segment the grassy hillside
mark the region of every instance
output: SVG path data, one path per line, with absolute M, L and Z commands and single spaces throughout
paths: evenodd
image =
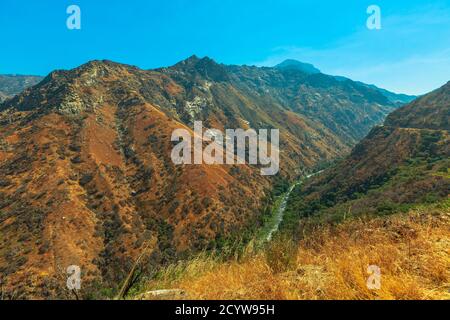
M 410 104 L 389 115 L 389 116 L 386 120 L 386 125 L 391 126 L 410 128 L 444 130 L 450 130 L 450 81 L 447 84 L 436 90 L 415 100 Z

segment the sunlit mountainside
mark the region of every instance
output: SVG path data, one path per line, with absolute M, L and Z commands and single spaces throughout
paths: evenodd
M 163 267 L 204 250 L 220 250 L 233 241 L 249 242 L 270 214 L 274 199 L 292 183 L 318 167 L 348 154 L 358 141 L 371 132 L 353 151 L 347 163 L 367 158 L 367 165 L 383 156 L 383 151 L 369 145 L 372 138 L 395 148 L 386 150 L 386 161 L 402 164 L 420 152 L 428 152 L 426 156 L 418 156 L 413 168 L 431 167 L 414 188 L 433 186 L 433 197 L 440 200 L 446 191 L 443 168 L 448 152 L 448 132 L 434 128 L 430 133 L 419 128 L 373 127 L 382 123 L 388 114 L 398 108 L 398 104 L 377 88 L 319 73 L 292 66 L 292 62 L 276 68 L 222 65 L 208 58 L 192 57 L 171 67 L 148 70 L 109 61 L 93 61 L 72 70 L 54 71 L 38 83 L 0 105 L 0 271 L 3 276 L 5 295 L 16 298 L 35 297 L 42 298 L 68 296 L 62 275 L 67 265 L 79 265 L 83 271 L 83 296 L 87 297 L 106 288 L 116 292 L 139 256 L 145 251 L 145 272 Z M 205 127 L 223 130 L 227 128 L 280 129 L 280 174 L 274 177 L 261 176 L 257 165 L 174 165 L 170 158 L 172 132 L 179 127 L 192 131 L 194 121 L 203 121 Z M 352 163 L 335 174 L 328 172 L 296 191 L 289 210 L 297 213 L 295 199 L 323 199 L 335 181 L 322 179 L 347 179 L 334 191 L 337 196 L 325 204 L 324 209 L 334 210 L 334 206 L 351 199 L 341 197 L 366 192 L 374 178 L 386 177 L 385 167 L 378 164 L 351 174 L 359 165 Z M 367 150 L 376 152 L 376 156 L 366 155 Z

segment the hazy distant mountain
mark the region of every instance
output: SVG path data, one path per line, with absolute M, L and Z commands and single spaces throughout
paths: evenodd
M 39 76 L 15 75 L 0 75 L 0 102 L 21 92 L 25 89 L 36 84 L 44 78 Z
M 147 248 L 149 269 L 200 250 L 222 245 L 227 240 L 241 238 L 260 224 L 274 187 L 295 179 L 304 171 L 322 162 L 343 156 L 396 106 L 378 91 L 351 81 L 339 81 L 331 76 L 288 68 L 263 68 L 217 64 L 213 59 L 193 57 L 168 68 L 147 70 L 108 61 L 93 61 L 72 70 L 54 71 L 38 84 L 0 105 L 0 229 L 2 248 L 9 248 L 0 252 L 0 272 L 3 277 L 3 289 L 15 293 L 15 298 L 52 296 L 64 294 L 65 285 L 58 276 L 62 266 L 79 265 L 83 271 L 83 288 L 87 291 L 101 283 L 106 287 L 118 286 L 129 271 L 134 260 Z M 280 128 L 280 173 L 277 177 L 262 177 L 257 166 L 195 165 L 175 166 L 169 158 L 173 145 L 169 138 L 175 128 L 191 128 L 194 120 L 202 120 L 205 128 Z
M 397 104 L 403 105 L 404 104 L 409 103 L 416 99 L 419 96 L 412 95 L 400 94 L 389 91 L 385 89 L 379 88 L 377 86 L 373 85 L 367 85 L 378 90 L 384 95 L 391 101 Z
M 308 63 L 304 63 L 296 60 L 290 59 L 288 59 L 279 64 L 275 66 L 275 68 L 280 69 L 292 69 L 301 71 L 306 73 L 311 74 L 321 73 L 321 71 L 315 67 L 314 66 L 314 65 Z
M 397 106 L 401 106 L 407 103 L 411 102 L 419 96 L 410 95 L 395 93 L 385 89 L 380 88 L 374 85 L 368 84 L 359 81 L 355 81 L 359 84 L 368 88 L 374 89 L 378 91 L 391 101 L 393 103 L 397 105 Z M 336 79 L 340 81 L 352 81 L 352 80 L 346 77 L 340 76 L 335 76 Z
M 393 103 L 399 106 L 410 102 L 417 98 L 417 96 L 408 95 L 404 94 L 398 94 L 378 87 L 374 85 L 370 85 L 359 81 L 353 81 L 348 78 L 340 76 L 335 76 L 336 80 L 345 82 L 346 81 L 350 81 L 353 83 L 357 83 L 368 88 L 373 89 L 378 91 L 382 94 Z M 292 59 L 288 59 L 279 64 L 274 67 L 281 70 L 296 70 L 301 71 L 308 74 L 317 74 L 322 72 L 311 64 L 298 61 Z

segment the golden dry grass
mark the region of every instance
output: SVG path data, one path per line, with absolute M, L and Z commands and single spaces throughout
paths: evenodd
M 249 255 L 240 261 L 221 262 L 217 259 L 203 255 L 189 262 L 170 267 L 146 286 L 146 290 L 175 288 L 185 290 L 189 299 L 340 299 L 450 299 L 450 211 L 447 207 L 443 209 L 417 209 L 406 215 L 398 215 L 382 218 L 347 221 L 337 226 L 323 226 L 313 231 L 300 242 L 292 257 L 286 257 L 290 244 L 287 240 L 276 241 L 265 251 Z M 381 288 L 377 290 L 368 290 L 367 285 L 368 275 L 367 270 L 369 265 L 378 265 L 381 269 Z

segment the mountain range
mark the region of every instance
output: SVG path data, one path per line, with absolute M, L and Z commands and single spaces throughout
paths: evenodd
M 374 87 L 324 74 L 310 66 L 289 61 L 274 68 L 218 64 L 211 59 L 193 56 L 170 67 L 148 70 L 109 61 L 92 61 L 72 70 L 54 71 L 37 84 L 0 104 L 0 269 L 7 294 L 17 297 L 53 297 L 67 294 L 62 278 L 68 265 L 82 266 L 85 292 L 94 292 L 101 288 L 117 288 L 127 275 L 137 257 L 145 251 L 149 270 L 199 251 L 219 247 L 231 239 L 243 239 L 260 225 L 277 189 L 285 190 L 290 183 L 321 164 L 347 155 L 355 145 L 370 132 L 369 136 L 351 154 L 359 159 L 365 154 L 362 150 L 371 138 L 384 139 L 391 145 L 410 137 L 407 128 L 375 127 L 399 106 L 397 96 Z M 205 127 L 223 130 L 227 128 L 280 129 L 280 175 L 273 177 L 262 177 L 256 165 L 193 165 L 176 166 L 170 161 L 171 134 L 177 127 L 192 131 L 193 121 L 202 120 Z M 354 169 L 350 162 L 344 174 L 349 175 Z M 436 157 L 442 157 L 441 147 L 436 147 Z M 355 185 L 372 178 L 364 175 Z M 386 150 L 386 157 L 392 157 L 392 150 Z M 395 113 L 387 121 L 395 121 Z M 371 154 L 366 161 L 374 161 Z M 15 94 L 8 89 L 7 96 Z M 411 153 L 407 144 L 405 153 Z

